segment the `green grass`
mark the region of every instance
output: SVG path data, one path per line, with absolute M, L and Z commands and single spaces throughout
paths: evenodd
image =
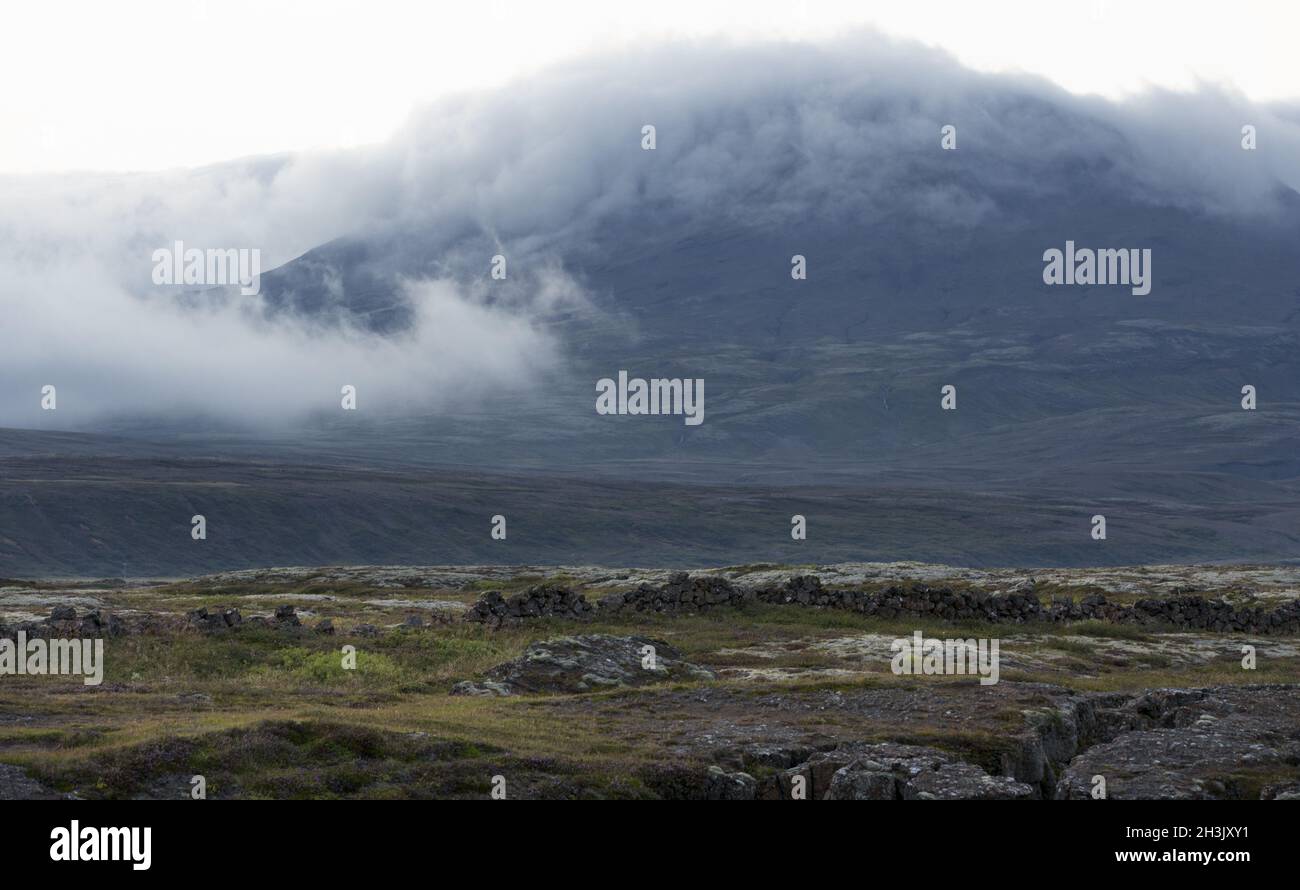
M 330 636 L 245 627 L 235 632 L 132 636 L 107 639 L 105 685 L 85 688 L 76 678 L 5 677 L 0 683 L 0 712 L 17 718 L 0 724 L 0 760 L 24 765 L 45 781 L 86 796 L 180 795 L 195 772 L 208 777 L 210 796 L 293 797 L 483 797 L 494 771 L 508 773 L 521 789 L 556 796 L 646 796 L 654 793 L 642 773 L 647 766 L 680 758 L 672 744 L 690 742 L 692 730 L 677 718 L 696 715 L 674 695 L 690 695 L 702 684 L 674 684 L 649 690 L 618 690 L 563 700 L 552 698 L 483 699 L 448 696 L 450 686 L 518 655 L 534 640 L 586 632 L 647 635 L 668 641 L 690 660 L 716 668 L 773 667 L 814 672 L 792 682 L 718 682 L 737 701 L 933 686 L 937 691 L 952 678 L 892 676 L 886 658 L 868 660 L 810 647 L 812 641 L 869 634 L 1029 639 L 1004 646 L 1004 654 L 1055 655 L 1043 668 L 1001 670 L 1004 682 L 1035 682 L 1082 691 L 1136 691 L 1149 688 L 1297 682 L 1300 658 L 1261 659 L 1258 671 L 1242 671 L 1237 656 L 1184 665 L 1159 652 L 1112 653 L 1105 640 L 1140 644 L 1158 639 L 1158 629 L 1093 622 L 1018 625 L 882 618 L 845 611 L 755 603 L 700 613 L 662 614 L 627 613 L 581 624 L 552 618 L 493 630 L 467 622 L 360 637 L 349 633 L 358 623 L 397 623 L 411 609 L 376 609 L 366 599 L 471 599 L 476 594 L 314 583 L 303 586 L 247 585 L 204 587 L 186 584 L 113 592 L 111 605 L 151 610 L 240 607 L 246 616 L 291 601 L 333 620 L 340 633 Z M 932 745 L 993 768 L 1023 721 L 1019 709 L 989 710 L 974 725 L 958 722 L 890 729 L 824 708 L 791 718 L 807 734 L 842 732 L 858 739 Z M 540 582 L 540 575 L 482 586 L 507 592 Z M 357 670 L 343 670 L 341 649 L 356 646 Z M 326 593 L 334 600 L 301 602 L 292 593 Z M 819 675 L 827 667 L 863 672 L 851 677 Z M 776 655 L 765 659 L 749 648 L 760 646 Z

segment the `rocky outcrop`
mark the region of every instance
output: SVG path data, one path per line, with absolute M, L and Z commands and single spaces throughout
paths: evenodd
M 747 777 L 754 779 L 754 799 L 1071 799 L 1091 797 L 1093 775 L 1104 775 L 1112 798 L 1209 798 L 1292 799 L 1300 794 L 1300 685 L 1267 685 L 1155 690 L 1144 693 L 1072 693 L 1046 683 L 1028 689 L 1006 687 L 993 702 L 984 692 L 968 695 L 952 687 L 925 690 L 889 689 L 758 696 L 723 685 L 645 692 L 661 707 L 649 710 L 674 715 L 674 758 L 639 774 L 656 795 L 677 799 L 749 799 Z M 576 696 L 561 706 L 588 715 L 593 709 Z M 935 734 L 936 720 L 948 720 L 957 735 Z M 833 723 L 805 723 L 801 717 L 833 713 Z M 1015 728 L 1003 720 L 1018 709 L 1024 722 Z M 645 727 L 637 716 L 620 718 L 626 727 Z M 936 741 L 916 741 L 918 726 Z
M 706 800 L 755 800 L 758 784 L 755 778 L 744 772 L 727 772 L 715 765 L 707 769 L 702 786 L 702 798 Z
M 831 765 L 847 760 L 832 773 L 822 799 L 829 800 L 1024 800 L 1036 797 L 1033 788 L 1008 776 L 992 776 L 977 766 L 964 762 L 936 749 L 907 745 L 884 743 L 818 755 L 821 761 L 811 761 L 810 778 L 815 779 Z
M 0 764 L 0 800 L 10 801 L 17 800 L 51 800 L 66 797 L 28 777 L 23 769 L 17 766 L 6 764 Z
M 187 614 L 187 618 L 191 627 L 198 630 L 211 632 L 240 626 L 243 622 L 241 613 L 236 608 L 222 611 L 210 611 L 204 606 Z
M 662 799 L 677 800 L 755 800 L 758 796 L 759 782 L 751 774 L 741 771 L 728 771 L 716 765 L 712 765 L 702 768 L 695 765 L 681 764 L 659 764 L 641 769 L 639 777 L 643 784 Z
M 80 621 L 80 632 L 82 636 L 93 637 L 113 637 L 127 634 L 127 627 L 121 619 L 110 611 L 103 609 L 95 609 L 85 614 Z
M 526 693 L 575 693 L 622 687 L 635 687 L 672 680 L 704 680 L 715 679 L 711 671 L 683 660 L 680 652 L 665 642 L 645 637 L 592 634 L 534 642 L 520 657 L 488 670 L 481 681 L 461 681 L 452 688 L 453 695 L 510 695 Z
M 976 766 L 935 748 L 887 742 L 872 744 L 842 744 L 832 750 L 813 753 L 805 762 L 780 771 L 766 780 L 759 790 L 759 799 L 864 800 L 991 799 L 1023 800 L 1037 797 L 1035 789 L 1009 776 L 995 776 Z
M 18 631 L 23 631 L 28 639 L 38 638 L 69 638 L 86 637 L 97 638 L 121 636 L 138 630 L 107 609 L 94 609 L 79 615 L 73 606 L 55 606 L 48 617 L 41 621 L 28 621 L 13 625 L 0 624 L 0 638 L 16 639 Z
M 1105 777 L 1110 797 L 1124 799 L 1289 799 L 1300 791 L 1300 687 L 1289 685 L 1230 686 L 1195 689 L 1159 689 L 1140 694 L 1106 693 L 1063 694 L 1059 688 L 1041 685 L 1042 706 L 1022 707 L 1023 727 L 1007 733 L 1004 742 L 976 753 L 889 742 L 841 741 L 816 747 L 776 741 L 777 733 L 758 745 L 738 745 L 729 735 L 743 739 L 749 724 L 720 722 L 696 732 L 703 744 L 685 746 L 692 755 L 713 760 L 724 770 L 742 769 L 758 778 L 757 799 L 792 799 L 800 786 L 806 799 L 1075 799 L 1090 797 L 1096 775 Z M 864 713 L 886 715 L 901 706 L 897 694 L 883 692 L 860 699 L 825 697 L 811 703 L 783 695 L 784 706 L 825 707 L 835 702 L 842 716 Z M 758 699 L 762 727 L 779 727 L 782 715 L 760 707 L 771 699 Z M 944 713 L 964 713 L 954 698 Z M 711 699 L 706 706 L 723 710 L 725 700 Z M 1003 703 L 1010 706 L 1022 697 L 1014 694 Z
M 1121 706 L 1098 709 L 1098 728 L 1103 740 L 1074 757 L 1055 788 L 1056 799 L 1091 799 L 1097 776 L 1104 778 L 1107 799 L 1276 799 L 1300 783 L 1300 698 L 1293 687 L 1256 686 L 1153 690 L 1124 702 Z
M 1300 781 L 1267 784 L 1261 792 L 1260 800 L 1295 800 L 1300 801 Z
M 886 742 L 874 744 L 843 744 L 830 751 L 804 753 L 805 761 L 756 778 L 750 772 L 729 770 L 715 764 L 703 769 L 686 765 L 654 768 L 642 778 L 660 796 L 675 799 L 718 800 L 952 800 L 964 799 L 996 800 L 1022 800 L 1035 798 L 1035 789 L 1008 776 L 995 776 L 948 753 L 927 747 Z M 786 761 L 794 751 L 775 752 L 779 761 Z M 750 756 L 756 764 L 767 758 Z
M 282 631 L 295 632 L 302 629 L 302 623 L 293 604 L 277 606 L 272 617 L 253 616 L 245 620 L 238 609 L 233 609 L 210 611 L 206 606 L 192 611 L 187 615 L 189 627 L 204 632 L 218 632 L 248 627 L 255 628 L 264 628 Z

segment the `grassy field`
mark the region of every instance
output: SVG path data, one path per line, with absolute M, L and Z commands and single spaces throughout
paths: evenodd
M 1003 688 L 1033 690 L 1040 684 L 1074 691 L 1138 691 L 1150 688 L 1294 682 L 1300 671 L 1296 640 L 1254 640 L 1266 654 L 1255 671 L 1241 670 L 1240 639 L 1170 633 L 1094 622 L 1027 627 L 885 620 L 843 612 L 758 604 L 691 615 L 631 615 L 616 621 L 566 622 L 548 618 L 497 630 L 459 621 L 410 628 L 397 626 L 408 614 L 437 615 L 432 605 L 473 601 L 478 590 L 389 590 L 358 584 L 292 586 L 171 584 L 106 593 L 115 609 L 171 612 L 235 606 L 248 617 L 292 601 L 305 617 L 301 632 L 249 627 L 230 632 L 135 635 L 107 639 L 104 684 L 89 688 L 73 677 L 4 677 L 0 688 L 0 761 L 21 765 L 48 786 L 85 797 L 186 797 L 191 775 L 205 775 L 209 797 L 481 797 L 495 775 L 511 776 L 530 794 L 571 796 L 643 796 L 647 771 L 677 761 L 716 706 L 722 726 L 745 727 L 744 702 L 776 697 L 783 703 L 879 690 L 927 688 L 963 696 L 977 687 L 972 678 L 896 677 L 889 670 L 888 640 L 922 630 L 927 636 L 1001 638 Z M 521 654 L 531 641 L 576 633 L 644 634 L 670 642 L 690 661 L 717 671 L 716 681 L 570 696 L 462 697 L 448 695 L 451 686 Z M 790 708 L 786 722 L 793 736 L 909 740 L 989 759 L 1009 727 L 1021 721 L 1028 699 L 993 704 L 962 724 Z M 339 630 L 330 637 L 312 632 L 310 626 L 328 616 Z M 691 699 L 703 690 L 725 704 L 700 708 Z M 355 670 L 343 668 L 343 646 L 356 646 Z M 374 637 L 352 633 L 363 622 L 381 626 Z

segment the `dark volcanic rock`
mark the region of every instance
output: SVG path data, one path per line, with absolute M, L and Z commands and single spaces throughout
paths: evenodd
M 604 598 L 596 606 L 603 612 L 635 611 L 649 612 L 705 611 L 720 606 L 737 606 L 755 599 L 755 593 L 752 589 L 737 586 L 724 577 L 710 575 L 690 576 L 682 571 L 669 576 L 667 583 L 658 587 L 643 583 L 634 590 Z
M 52 608 L 48 621 L 50 622 L 75 621 L 77 616 L 75 608 L 71 606 L 56 606 Z
M 198 630 L 207 631 L 225 630 L 229 626 L 221 613 L 210 612 L 205 606 L 188 613 L 187 618 L 191 626 Z
M 506 598 L 498 591 L 491 591 L 485 594 L 465 612 L 463 620 L 487 624 L 492 627 L 525 619 L 554 616 L 575 619 L 590 617 L 595 609 L 583 594 L 575 593 L 571 588 L 552 584 L 540 584 Z
M 705 611 L 720 607 L 738 607 L 754 601 L 846 610 L 892 619 L 912 616 L 946 620 L 978 620 L 1003 624 L 1100 620 L 1147 626 L 1213 631 L 1283 634 L 1300 632 L 1300 598 L 1270 609 L 1235 606 L 1227 601 L 1183 593 L 1173 596 L 1141 599 L 1132 605 L 1112 603 L 1102 594 L 1090 594 L 1076 602 L 1070 595 L 1056 594 L 1049 605 L 1040 600 L 1033 579 L 1024 579 L 1005 592 L 994 594 L 974 588 L 957 589 L 914 582 L 873 591 L 825 589 L 816 575 L 794 576 L 781 585 L 758 588 L 739 586 L 722 576 L 677 573 L 660 586 L 643 583 L 633 590 L 609 595 L 592 605 L 568 588 L 543 584 L 507 598 L 496 592 L 486 594 L 466 612 L 466 619 L 498 626 L 502 623 L 540 617 L 586 618 L 594 611 L 607 614 L 634 612 L 676 613 Z
M 639 779 L 660 798 L 675 800 L 753 800 L 758 798 L 759 782 L 751 775 L 742 771 L 728 771 L 714 764 L 704 768 L 695 765 L 667 763 L 649 766 L 641 770 Z
M 108 610 L 98 609 L 85 614 L 81 620 L 81 634 L 89 637 L 104 636 L 121 636 L 127 632 L 126 626 L 118 617 Z
M 1101 712 L 1109 739 L 1086 750 L 1071 762 L 1056 786 L 1057 799 L 1090 799 L 1095 775 L 1104 777 L 1108 799 L 1257 799 L 1300 780 L 1300 697 L 1295 686 L 1260 686 L 1181 690 L 1153 690 L 1116 709 Z
M 525 693 L 576 693 L 615 687 L 639 686 L 671 680 L 714 680 L 714 674 L 707 669 L 682 661 L 680 652 L 664 642 L 640 636 L 626 637 L 598 634 L 564 637 L 534 643 L 518 658 L 490 669 L 480 682 L 462 681 L 453 688 L 452 695 L 503 695 Z M 646 647 L 653 647 L 653 659 L 649 657 Z
M 843 800 L 982 799 L 1026 800 L 1036 797 L 1035 789 L 1009 776 L 991 776 L 981 768 L 933 748 L 893 743 L 843 745 L 832 751 L 815 754 L 805 763 L 776 776 L 784 800 L 793 797 L 797 784 L 794 778 L 802 776 L 804 792 L 809 799 Z
M 36 800 L 59 799 L 63 796 L 28 777 L 23 769 L 17 766 L 6 764 L 0 764 L 0 800 Z
M 708 800 L 754 800 L 758 782 L 752 776 L 743 772 L 727 772 L 715 765 L 708 768 L 702 784 L 702 798 Z

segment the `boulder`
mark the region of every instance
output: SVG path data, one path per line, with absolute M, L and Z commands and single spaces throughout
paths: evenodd
M 47 620 L 48 623 L 76 621 L 77 616 L 75 608 L 71 606 L 56 606 L 52 608 L 49 618 Z
M 755 778 L 744 772 L 728 772 L 713 764 L 708 768 L 703 783 L 703 800 L 755 800 L 758 784 Z
M 490 669 L 479 682 L 462 681 L 453 687 L 452 695 L 506 695 L 526 693 L 578 693 L 610 688 L 633 687 L 673 680 L 710 680 L 716 678 L 712 671 L 684 661 L 680 652 L 665 642 L 640 636 L 621 636 L 591 634 L 551 639 L 532 643 L 522 656 Z
M 804 790 L 810 799 L 841 800 L 972 799 L 1026 800 L 1036 797 L 1033 787 L 1007 776 L 992 776 L 982 769 L 938 749 L 894 743 L 845 744 L 831 751 L 815 754 L 806 763 L 785 772 L 781 781 L 785 797 L 789 798 L 794 787 L 793 776 L 804 776 Z

